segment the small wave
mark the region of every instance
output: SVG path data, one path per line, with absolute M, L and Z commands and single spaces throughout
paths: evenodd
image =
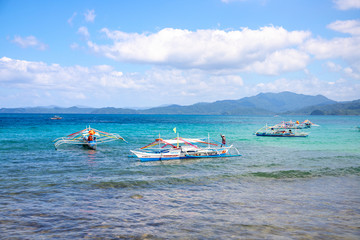
M 336 169 L 326 168 L 315 170 L 291 170 L 269 171 L 248 172 L 234 173 L 229 172 L 210 175 L 199 176 L 165 177 L 156 177 L 146 180 L 133 179 L 93 182 L 82 182 L 91 185 L 92 187 L 104 189 L 113 188 L 142 188 L 168 186 L 191 185 L 205 185 L 221 181 L 238 181 L 249 177 L 277 179 L 296 179 L 320 177 L 326 177 L 331 176 L 335 177 L 353 175 L 360 176 L 360 167 L 350 167 L 346 168 L 342 168 Z
M 209 182 L 209 181 L 208 177 L 201 178 L 199 177 L 179 178 L 173 177 L 169 177 L 171 178 L 164 178 L 148 180 L 136 180 L 114 181 L 98 182 L 91 185 L 97 188 L 140 188 L 158 186 L 179 185 L 195 185 L 204 184 L 204 182 Z
M 268 172 L 255 172 L 247 174 L 248 175 L 256 177 L 267 178 L 279 179 L 294 178 L 307 178 L 316 177 L 331 176 L 336 177 L 350 175 L 355 175 L 359 176 L 360 174 L 360 167 L 349 167 L 347 168 L 336 168 L 338 169 L 325 168 L 317 170 L 287 170 Z
M 257 177 L 270 178 L 280 179 L 287 178 L 305 178 L 313 176 L 311 175 L 313 174 L 309 171 L 290 170 L 288 170 L 286 171 L 265 172 L 258 172 L 250 173 L 249 175 Z

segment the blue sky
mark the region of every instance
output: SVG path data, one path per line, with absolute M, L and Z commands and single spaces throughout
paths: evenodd
M 53 105 L 67 107 L 71 106 L 112 107 L 148 107 L 169 104 L 187 105 L 199 102 L 209 102 L 226 99 L 237 99 L 255 95 L 261 92 L 273 92 L 290 91 L 302 94 L 316 95 L 321 94 L 333 100 L 344 101 L 360 99 L 360 0 L 292 0 L 209 0 L 99 1 L 34 1 L 0 0 L 0 107 L 46 106 Z

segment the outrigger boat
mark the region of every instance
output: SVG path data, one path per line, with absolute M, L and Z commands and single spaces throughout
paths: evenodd
M 294 129 L 304 129 L 311 128 L 311 126 L 319 126 L 315 124 L 308 120 L 306 120 L 301 123 L 298 121 L 294 122 L 290 120 L 291 121 L 284 121 L 280 123 L 273 126 L 271 127 L 275 129 L 276 128 Z
M 62 118 L 62 117 L 55 115 L 49 119 L 54 120 L 61 120 Z
M 257 131 L 255 133 L 256 136 L 260 136 L 279 137 L 307 137 L 308 135 L 308 133 L 303 132 L 299 132 L 295 129 L 290 129 L 281 127 L 271 126 L 270 127 L 266 125 L 267 126 L 265 126 Z
M 211 142 L 209 138 L 205 139 L 200 139 L 186 138 L 176 137 L 178 138 L 166 140 L 161 138 L 154 139 L 155 141 L 137 150 L 131 150 L 131 152 L 143 162 L 148 161 L 171 160 L 177 159 L 194 158 L 224 157 L 241 156 L 239 152 L 233 145 L 229 146 L 220 146 L 220 144 Z M 236 155 L 230 155 L 229 153 L 230 149 L 235 149 L 237 153 Z
M 118 134 L 114 133 L 110 133 L 104 132 L 93 128 L 89 127 L 75 133 L 73 133 L 65 137 L 61 137 L 54 140 L 54 145 L 56 149 L 61 145 L 64 144 L 69 144 L 82 145 L 91 149 L 96 150 L 98 144 L 108 142 L 119 140 L 122 140 L 126 142 L 125 139 Z

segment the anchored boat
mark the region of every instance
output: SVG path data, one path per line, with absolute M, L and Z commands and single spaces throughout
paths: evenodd
M 318 125 L 313 123 L 309 120 L 306 120 L 300 123 L 301 122 L 297 121 L 294 122 L 290 120 L 291 121 L 284 121 L 280 123 L 273 126 L 272 127 L 272 128 L 277 129 L 277 128 L 292 129 L 304 129 L 311 128 L 311 126 L 320 126 Z
M 56 149 L 61 145 L 64 144 L 69 144 L 82 145 L 91 149 L 96 150 L 98 144 L 108 142 L 119 140 L 122 140 L 126 142 L 125 139 L 118 134 L 114 133 L 109 133 L 92 128 L 90 126 L 88 127 L 75 133 L 73 133 L 65 137 L 61 137 L 54 140 L 54 145 Z
M 49 119 L 54 120 L 59 120 L 63 119 L 61 116 L 55 115 Z
M 148 161 L 171 160 L 175 159 L 196 158 L 221 157 L 241 156 L 239 152 L 235 147 L 223 145 L 209 141 L 209 138 L 205 139 L 184 138 L 178 137 L 174 139 L 168 139 L 166 140 L 161 138 L 155 139 L 155 141 L 137 150 L 131 150 L 131 152 L 137 156 L 141 161 Z M 232 155 L 229 154 L 230 149 L 235 149 L 238 154 Z
M 308 135 L 308 133 L 302 132 L 300 132 L 296 129 L 292 128 L 276 127 L 276 125 L 274 126 L 270 126 L 270 127 L 266 125 L 267 126 L 265 126 L 257 131 L 255 133 L 256 136 L 260 136 L 279 137 L 307 137 Z

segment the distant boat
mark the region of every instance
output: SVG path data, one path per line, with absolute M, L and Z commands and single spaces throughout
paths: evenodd
M 295 129 L 283 128 L 279 127 L 277 128 L 273 126 L 267 126 L 267 125 L 260 129 L 256 132 L 255 133 L 256 136 L 260 136 L 279 137 L 307 137 L 308 135 L 308 133 L 302 132 L 300 132 Z
M 227 157 L 236 156 L 240 156 L 238 150 L 232 146 L 220 146 L 219 144 L 211 142 L 209 138 L 201 139 L 194 139 L 178 137 L 174 139 L 168 139 L 166 140 L 161 138 L 155 139 L 155 141 L 137 150 L 131 150 L 131 152 L 137 156 L 142 162 L 149 161 L 172 160 L 178 159 L 193 158 Z M 237 153 L 236 155 L 230 155 L 228 150 L 232 149 L 236 149 Z
M 64 144 L 69 144 L 82 145 L 91 149 L 96 150 L 97 146 L 97 144 L 102 143 L 109 142 L 117 140 L 122 140 L 126 142 L 124 138 L 123 138 L 118 134 L 114 133 L 110 133 L 104 132 L 90 127 L 90 126 L 85 129 L 82 130 L 75 133 L 73 133 L 65 137 L 61 137 L 54 140 L 54 145 L 56 149 L 61 145 Z
M 318 125 L 317 125 L 308 120 L 306 120 L 300 123 L 301 122 L 297 121 L 294 122 L 290 120 L 291 121 L 284 121 L 280 123 L 273 126 L 272 127 L 272 128 L 277 129 L 281 128 L 288 129 L 304 129 L 311 128 L 311 126 L 320 126 Z
M 62 118 L 62 117 L 55 115 L 49 119 L 56 120 L 61 120 Z

